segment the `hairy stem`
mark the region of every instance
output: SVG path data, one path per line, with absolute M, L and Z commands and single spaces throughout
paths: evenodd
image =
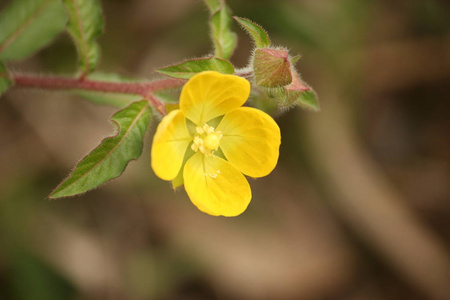
M 87 90 L 94 91 L 115 93 L 132 94 L 140 95 L 146 97 L 148 93 L 161 90 L 180 87 L 187 81 L 182 79 L 167 79 L 151 82 L 113 82 L 93 80 L 85 78 L 53 77 L 46 77 L 33 75 L 17 74 L 12 73 L 10 77 L 18 87 L 26 87 L 46 89 L 54 90 L 69 89 Z
M 24 87 L 45 89 L 52 90 L 85 90 L 103 92 L 141 95 L 143 98 L 148 99 L 151 103 L 160 113 L 165 114 L 164 105 L 161 101 L 154 96 L 153 92 L 166 89 L 181 87 L 187 81 L 183 79 L 163 79 L 158 81 L 148 82 L 113 82 L 93 80 L 85 78 L 80 78 L 58 77 L 54 76 L 48 77 L 33 75 L 11 73 L 10 77 L 17 87 Z

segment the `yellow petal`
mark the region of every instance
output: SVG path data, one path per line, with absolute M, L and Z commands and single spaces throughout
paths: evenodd
M 220 143 L 220 147 L 228 161 L 237 169 L 248 176 L 255 177 L 260 177 L 268 175 L 275 167 L 277 163 L 279 155 L 279 148 L 281 140 L 279 127 L 273 119 L 267 114 L 257 109 L 246 107 L 242 107 L 233 110 L 225 115 L 216 130 L 221 132 L 223 136 Z
M 185 189 L 192 202 L 202 211 L 214 216 L 221 215 L 230 217 L 239 215 L 246 209 L 251 199 L 251 191 L 247 179 L 237 170 L 226 161 L 216 156 L 206 156 L 202 153 L 198 152 L 188 160 L 184 168 Z
M 246 79 L 233 75 L 224 75 L 220 73 L 212 71 L 206 71 L 193 76 L 185 85 L 182 90 L 180 98 L 180 109 L 184 112 L 186 117 L 199 126 L 214 118 L 222 115 L 235 108 L 242 106 L 247 99 L 250 93 L 250 84 Z
M 162 179 L 167 180 L 171 180 L 176 177 L 181 167 L 186 150 L 192 139 L 188 132 L 186 125 L 186 118 L 181 110 L 174 110 L 164 117 L 158 126 L 153 139 L 151 154 L 151 165 L 156 175 Z

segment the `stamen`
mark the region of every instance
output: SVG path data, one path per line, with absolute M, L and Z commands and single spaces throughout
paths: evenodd
M 199 150 L 203 153 L 208 156 L 213 155 L 214 151 L 218 149 L 220 145 L 220 141 L 223 135 L 220 131 L 216 132 L 214 127 L 207 125 L 209 124 L 205 124 L 201 127 L 196 127 L 196 133 L 198 133 L 194 136 L 193 143 L 191 149 L 196 152 Z
M 203 134 L 204 132 L 203 128 L 201 127 L 196 127 L 196 132 L 199 134 Z

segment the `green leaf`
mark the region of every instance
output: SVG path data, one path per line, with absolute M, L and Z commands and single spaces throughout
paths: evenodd
M 9 77 L 8 72 L 5 66 L 0 61 L 0 97 L 5 91 L 9 90 L 8 89 L 12 84 L 12 82 Z
M 15 0 L 0 14 L 0 60 L 16 60 L 25 58 L 42 48 L 52 41 L 58 34 L 64 30 L 67 20 L 67 14 L 60 0 Z
M 178 104 L 179 102 L 180 95 L 181 91 L 181 87 L 176 89 L 160 90 L 156 91 L 153 93 L 156 98 L 162 101 L 167 104 Z
M 213 13 L 217 11 L 223 4 L 224 6 L 224 1 L 222 0 L 204 0 L 205 3 L 208 7 L 211 13 Z
M 302 80 L 300 76 L 297 72 L 293 72 L 292 83 L 277 92 L 279 92 L 279 97 L 281 101 L 280 105 L 284 107 L 294 105 L 298 105 L 304 108 L 315 111 L 320 111 L 320 108 L 317 95 L 313 89 L 305 83 Z
M 166 67 L 155 70 L 158 72 L 172 77 L 188 79 L 200 72 L 207 71 L 215 71 L 226 74 L 234 74 L 234 66 L 228 61 L 223 59 L 212 57 L 202 58 L 186 60 L 180 63 Z
M 76 46 L 79 57 L 80 67 L 84 75 L 85 74 L 90 73 L 96 68 L 99 56 L 99 49 L 95 39 L 103 33 L 103 18 L 100 4 L 99 4 L 98 0 L 63 0 L 66 7 L 69 18 L 67 29 L 71 36 Z
M 113 106 L 118 108 L 122 108 L 128 105 L 133 102 L 141 100 L 143 96 L 127 94 L 112 93 L 89 91 L 84 90 L 75 91 L 75 95 L 76 94 L 96 104 L 103 105 L 108 105 Z M 90 79 L 103 81 L 114 82 L 138 82 L 138 80 L 134 79 L 125 78 L 117 74 L 111 74 L 105 73 L 97 72 L 89 75 L 88 78 Z
M 261 26 L 248 19 L 234 16 L 236 17 L 233 17 L 235 21 L 239 23 L 242 27 L 250 36 L 253 40 L 257 48 L 264 48 L 268 47 L 271 43 L 271 42 L 267 33 Z
M 210 20 L 210 26 L 212 38 L 214 44 L 215 50 L 215 56 L 219 58 L 228 59 L 230 58 L 236 46 L 237 42 L 237 37 L 235 33 L 231 31 L 230 27 L 231 21 L 231 16 L 228 8 L 222 0 L 219 9 L 214 12 L 213 13 Z
M 319 105 L 317 93 L 311 88 L 312 89 L 302 92 L 300 95 L 297 99 L 295 103 L 302 107 L 315 111 L 320 111 L 320 107 Z
M 294 65 L 298 62 L 301 57 L 301 55 L 296 55 L 292 57 L 291 56 L 290 62 L 291 60 L 291 64 Z
M 143 141 L 151 116 L 151 110 L 148 101 L 144 100 L 143 101 L 135 102 L 129 106 L 119 111 L 112 117 L 112 121 L 119 127 L 119 131 L 117 135 L 103 140 L 100 145 L 96 148 L 84 158 L 80 162 L 69 177 L 65 180 L 53 191 L 49 197 L 50 199 L 76 195 L 87 191 L 97 187 L 107 181 L 120 176 L 128 164 L 130 160 L 136 159 L 141 155 Z

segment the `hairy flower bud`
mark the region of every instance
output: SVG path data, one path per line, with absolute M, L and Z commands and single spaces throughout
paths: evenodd
M 256 84 L 263 87 L 280 87 L 288 85 L 292 82 L 291 64 L 290 66 L 288 51 L 284 49 L 261 48 L 263 49 L 256 49 L 253 58 L 253 65 Z

